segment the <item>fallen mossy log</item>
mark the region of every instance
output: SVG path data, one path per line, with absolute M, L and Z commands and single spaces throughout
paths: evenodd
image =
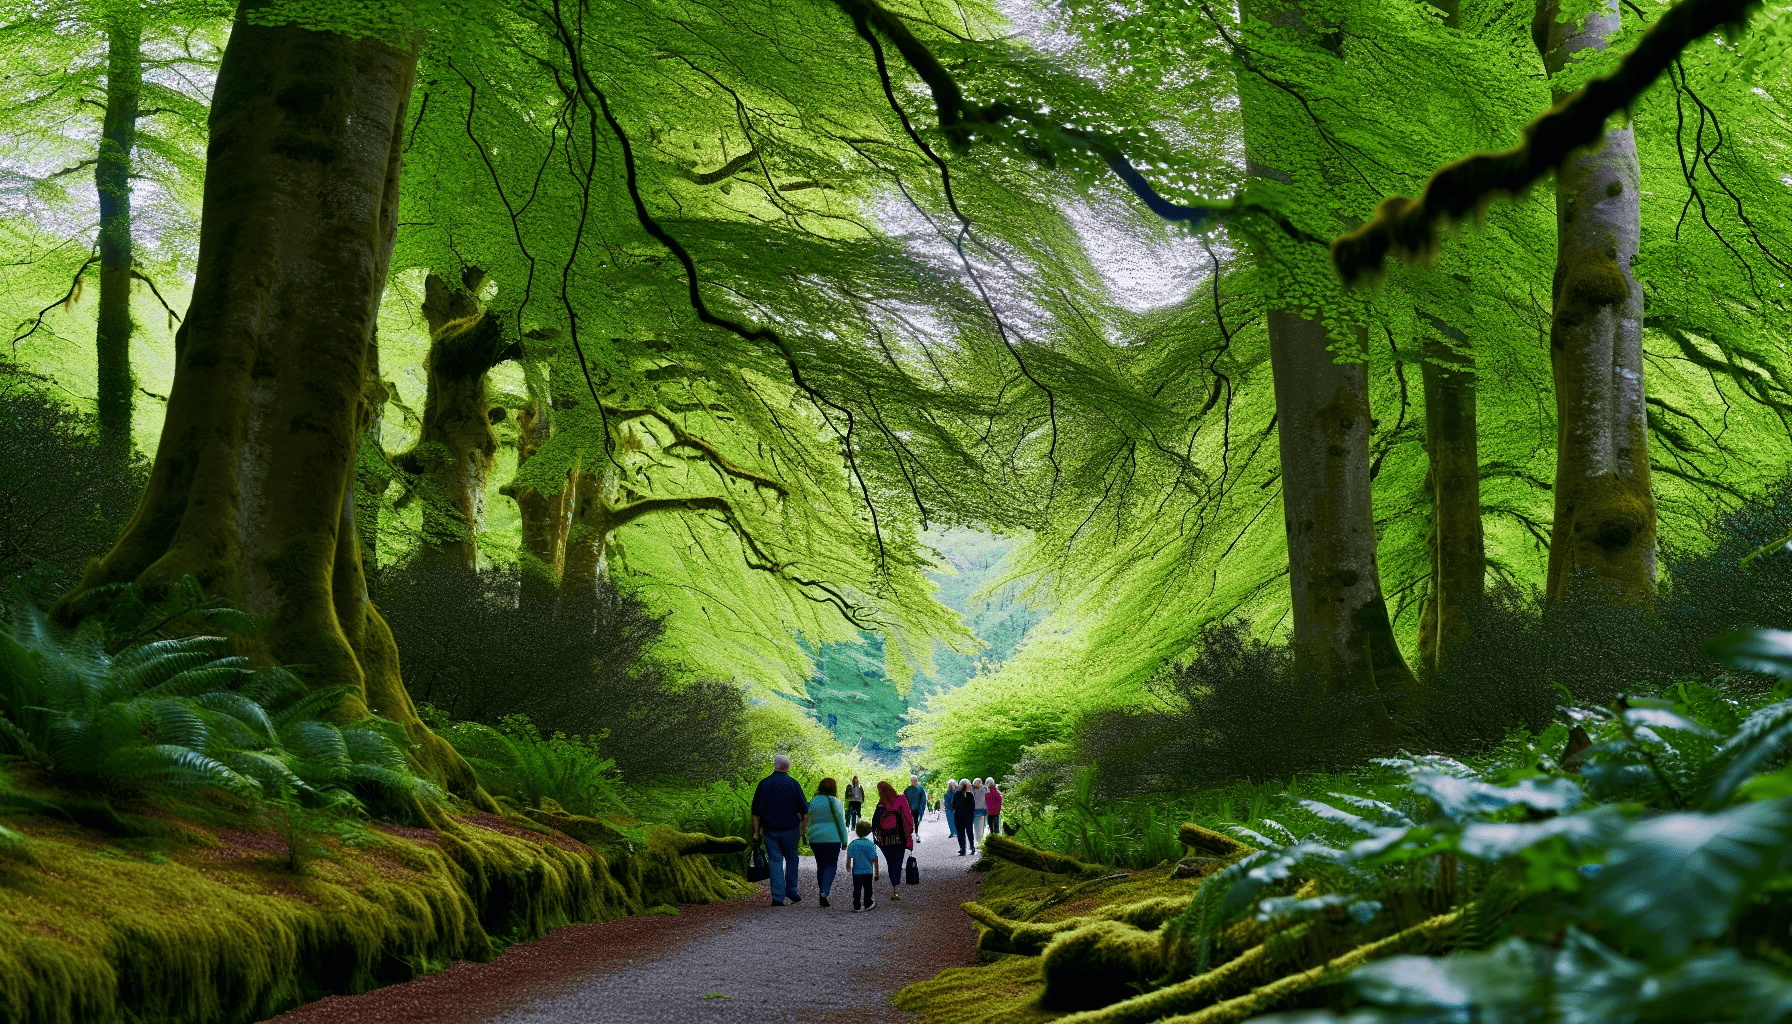
M 1436 916 L 1382 939 L 1360 945 L 1315 967 L 1260 984 L 1241 995 L 1215 1002 L 1216 994 L 1237 989 L 1240 978 L 1276 967 L 1279 957 L 1276 939 L 1295 940 L 1294 928 L 1212 970 L 1182 982 L 1098 1009 L 1060 1018 L 1057 1024 L 1148 1024 L 1157 1020 L 1165 1024 L 1235 1024 L 1263 1013 L 1294 996 L 1336 982 L 1362 964 L 1396 954 L 1435 951 L 1462 927 L 1463 910 Z
M 749 848 L 749 843 L 742 837 L 717 837 L 704 834 L 681 833 L 662 825 L 649 834 L 649 850 L 662 849 L 678 856 L 711 855 L 725 855 L 743 852 Z
M 1187 908 L 1193 899 L 1192 893 L 1189 897 L 1156 897 L 1133 903 L 1100 908 L 1088 915 L 1047 923 L 1039 923 L 1005 918 L 975 901 L 962 904 L 962 909 L 986 929 L 979 941 L 979 950 L 1037 956 L 1058 935 L 1099 921 L 1118 921 L 1148 931 L 1155 929 Z
M 1120 920 L 1087 921 L 1054 937 L 1042 953 L 1040 971 L 1044 984 L 1040 1005 L 1053 1009 L 1078 1009 L 1105 1006 L 1136 993 L 1135 985 L 1163 974 L 1162 938 L 1157 931 L 1143 929 Z
M 1003 836 L 991 834 L 985 838 L 983 848 L 985 854 L 1034 870 L 1050 874 L 1063 874 L 1081 878 L 1100 876 L 1106 872 L 1105 868 L 1080 861 L 1063 854 L 1035 849 Z
M 1224 858 L 1231 858 L 1255 852 L 1254 848 L 1222 833 L 1191 823 L 1185 823 L 1180 827 L 1179 837 L 1182 844 L 1196 855 Z

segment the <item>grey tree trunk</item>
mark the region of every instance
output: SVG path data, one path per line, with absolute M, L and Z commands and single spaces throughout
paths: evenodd
M 1431 540 L 1431 586 L 1422 618 L 1419 645 L 1422 674 L 1434 673 L 1469 632 L 1483 598 L 1486 561 L 1480 506 L 1476 409 L 1476 379 L 1472 354 L 1455 351 L 1442 341 L 1427 341 L 1422 366 L 1430 492 L 1433 500 L 1433 532 Z
M 1547 591 L 1552 601 L 1590 592 L 1638 603 L 1650 600 L 1655 580 L 1656 515 L 1651 492 L 1642 346 L 1643 298 L 1630 269 L 1640 243 L 1640 174 L 1632 130 L 1626 126 L 1609 130 L 1598 148 L 1577 155 L 1557 173 L 1558 259 L 1552 289 L 1551 357 L 1558 419 L 1558 455 Z M 1558 21 L 1558 0 L 1543 0 L 1537 8 L 1536 41 L 1553 78 L 1579 50 L 1604 48 L 1620 28 L 1619 6 L 1614 0 L 1577 25 Z
M 103 445 L 120 461 L 128 458 L 132 447 L 132 413 L 136 388 L 129 355 L 133 328 L 130 305 L 133 265 L 131 190 L 131 169 L 140 109 L 142 18 L 122 8 L 107 24 L 108 44 L 106 101 L 95 171 L 100 215 L 98 243 L 100 288 L 96 343 L 97 367 L 97 413 Z

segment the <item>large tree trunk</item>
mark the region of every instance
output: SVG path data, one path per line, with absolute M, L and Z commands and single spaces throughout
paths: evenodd
M 348 720 L 372 711 L 402 723 L 422 764 L 456 791 L 492 808 L 466 763 L 421 724 L 402 683 L 393 636 L 367 599 L 352 493 L 356 448 L 368 415 L 364 384 L 369 347 L 396 230 L 403 119 L 418 54 L 377 41 L 287 27 L 260 27 L 239 16 L 226 47 L 213 99 L 199 254 L 191 305 L 176 340 L 176 371 L 149 488 L 122 537 L 58 609 L 63 617 L 77 616 L 102 599 L 93 588 L 133 581 L 151 597 L 186 576 L 267 620 L 266 628 L 242 641 L 248 652 L 295 666 L 313 688 L 346 687 L 339 715 Z
M 102 443 L 120 463 L 128 459 L 132 448 L 132 415 L 136 387 L 131 367 L 130 350 L 133 325 L 130 305 L 133 269 L 131 167 L 136 137 L 142 74 L 142 16 L 122 6 L 107 22 L 108 41 L 106 103 L 94 174 L 99 204 L 98 250 L 100 269 L 99 309 L 96 334 L 97 378 L 97 415 Z
M 420 435 L 414 448 L 402 457 L 404 468 L 419 475 L 418 487 L 423 519 L 421 543 L 423 555 L 469 571 L 476 567 L 488 478 L 498 446 L 489 418 L 490 404 L 485 376 L 494 365 L 515 354 L 506 350 L 497 316 L 481 314 L 475 295 L 486 279 L 477 268 L 465 271 L 461 288 L 452 287 L 437 273 L 428 274 L 423 309 L 433 339 L 426 363 L 428 385 Z
M 1416 686 L 1394 638 L 1379 580 L 1370 481 L 1369 437 L 1371 425 L 1366 362 L 1342 363 L 1334 360 L 1323 323 L 1274 310 L 1269 315 L 1270 350 L 1277 412 L 1292 603 L 1293 641 L 1299 666 L 1330 691 L 1360 695 L 1368 701 L 1372 718 L 1401 710 Z
M 564 543 L 565 559 L 560 595 L 560 615 L 586 614 L 596 601 L 599 585 L 607 570 L 608 543 L 617 526 L 613 512 L 614 467 L 602 451 L 583 453 L 579 463 L 570 475 L 568 529 Z
M 1431 587 L 1421 619 L 1420 652 L 1422 673 L 1434 673 L 1469 632 L 1483 600 L 1486 563 L 1480 504 L 1476 410 L 1476 379 L 1472 355 L 1457 352 L 1441 341 L 1426 342 L 1422 367 L 1430 489 L 1433 501 L 1433 531 L 1431 541 Z
M 1395 640 L 1379 580 L 1370 478 L 1369 437 L 1372 428 L 1366 360 L 1344 363 L 1334 360 L 1325 324 L 1290 311 L 1272 310 L 1267 318 L 1276 403 L 1291 591 L 1292 640 L 1299 668 L 1325 692 L 1351 695 L 1363 701 L 1366 715 L 1378 732 L 1391 732 L 1390 715 L 1405 712 L 1417 686 Z M 1261 77 L 1241 73 L 1239 82 L 1246 137 L 1247 166 L 1250 173 L 1308 187 L 1279 166 L 1278 139 L 1287 128 L 1273 126 L 1275 107 L 1286 99 Z M 1309 36 L 1316 34 L 1297 0 L 1254 0 L 1241 10 L 1246 20 Z
M 1596 593 L 1638 603 L 1650 600 L 1655 582 L 1656 515 L 1651 492 L 1642 348 L 1643 298 L 1630 269 L 1640 241 L 1640 174 L 1632 130 L 1628 126 L 1607 131 L 1600 148 L 1575 155 L 1557 174 L 1558 258 L 1554 279 L 1550 348 L 1559 423 L 1554 513 L 1546 592 L 1553 601 L 1579 593 Z M 1563 69 L 1571 55 L 1586 48 L 1604 49 L 1622 22 L 1614 0 L 1577 25 L 1558 22 L 1558 0 L 1541 0 L 1536 23 L 1537 41 L 1551 76 Z

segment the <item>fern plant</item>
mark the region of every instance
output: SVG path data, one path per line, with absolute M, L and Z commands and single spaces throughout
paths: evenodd
M 115 652 L 107 649 L 104 630 L 95 624 L 66 634 L 55 631 L 40 610 L 26 607 L 13 628 L 0 630 L 0 749 L 42 767 L 73 788 L 106 792 L 150 786 L 207 787 L 249 800 L 289 798 L 314 806 L 361 807 L 357 792 L 406 801 L 442 799 L 439 790 L 410 771 L 398 726 L 376 718 L 338 726 L 320 718 L 340 703 L 340 691 L 308 691 L 300 680 L 281 667 L 252 668 L 244 657 L 229 655 L 227 639 L 205 636 L 137 641 Z
M 1256 908 L 1260 919 L 1287 909 L 1287 901 L 1262 898 L 1277 879 L 1309 873 L 1300 860 L 1318 855 L 1335 865 L 1324 886 L 1336 900 L 1360 900 L 1399 877 L 1409 889 L 1441 877 L 1432 866 L 1460 863 L 1467 924 L 1450 956 L 1399 956 L 1362 966 L 1347 979 L 1360 1000 L 1374 1005 L 1343 1016 L 1317 1010 L 1259 1020 L 1377 1024 L 1423 1020 L 1527 1024 L 1546 1021 L 1645 1022 L 1741 1020 L 1761 1024 L 1792 1021 L 1792 766 L 1792 696 L 1785 681 L 1766 697 L 1738 698 L 1704 686 L 1678 685 L 1666 697 L 1624 697 L 1608 708 L 1564 708 L 1577 741 L 1562 753 L 1568 772 L 1550 754 L 1571 730 L 1558 725 L 1522 758 L 1477 771 L 1443 758 L 1406 757 L 1383 763 L 1408 775 L 1404 810 L 1381 804 L 1373 818 L 1353 813 L 1375 803 L 1342 793 L 1332 802 L 1302 801 L 1323 828 L 1300 843 L 1280 844 L 1250 832 L 1265 848 L 1213 879 L 1178 928 L 1199 945 L 1225 920 Z M 1732 667 L 1792 677 L 1792 633 L 1748 631 L 1718 637 L 1707 649 Z
M 558 732 L 545 737 L 525 715 L 504 716 L 498 729 L 478 723 L 458 723 L 441 732 L 473 768 L 488 791 L 528 807 L 538 807 L 544 797 L 555 801 L 569 812 L 588 816 L 615 810 L 627 811 L 613 759 L 603 757 L 599 750 L 600 737 L 574 737 Z

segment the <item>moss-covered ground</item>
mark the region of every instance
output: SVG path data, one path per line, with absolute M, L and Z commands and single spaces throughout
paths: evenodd
M 523 816 L 428 811 L 428 828 L 314 819 L 299 838 L 276 812 L 166 805 L 120 806 L 139 835 L 126 838 L 49 815 L 9 814 L 6 825 L 29 838 L 0 856 L 0 1024 L 108 1024 L 113 1021 L 218 1024 L 259 1021 L 311 999 L 400 982 L 453 960 L 488 960 L 511 942 L 526 941 L 562 924 L 617 918 L 667 904 L 712 902 L 752 891 L 742 880 L 714 869 L 704 853 L 729 852 L 740 842 L 655 829 L 644 844 L 630 841 L 609 824 L 545 809 Z
M 1166 925 L 1191 908 L 1205 879 L 1250 851 L 1228 838 L 1189 825 L 1182 836 L 1191 856 L 1141 871 L 1107 871 L 1007 841 L 985 845 L 987 876 L 978 900 L 963 907 L 980 929 L 978 964 L 949 970 L 903 989 L 895 1000 L 901 1009 L 920 1013 L 928 1024 L 1153 1024 L 1230 1024 L 1276 1009 L 1325 1004 L 1335 992 L 1335 983 L 1354 966 L 1386 955 L 1435 950 L 1455 933 L 1460 915 L 1417 907 L 1366 928 L 1352 924 L 1340 914 L 1291 925 L 1263 925 L 1247 919 L 1213 934 L 1198 964 L 1190 942 Z M 1304 898 L 1320 894 L 1314 883 L 1290 878 L 1286 888 Z

